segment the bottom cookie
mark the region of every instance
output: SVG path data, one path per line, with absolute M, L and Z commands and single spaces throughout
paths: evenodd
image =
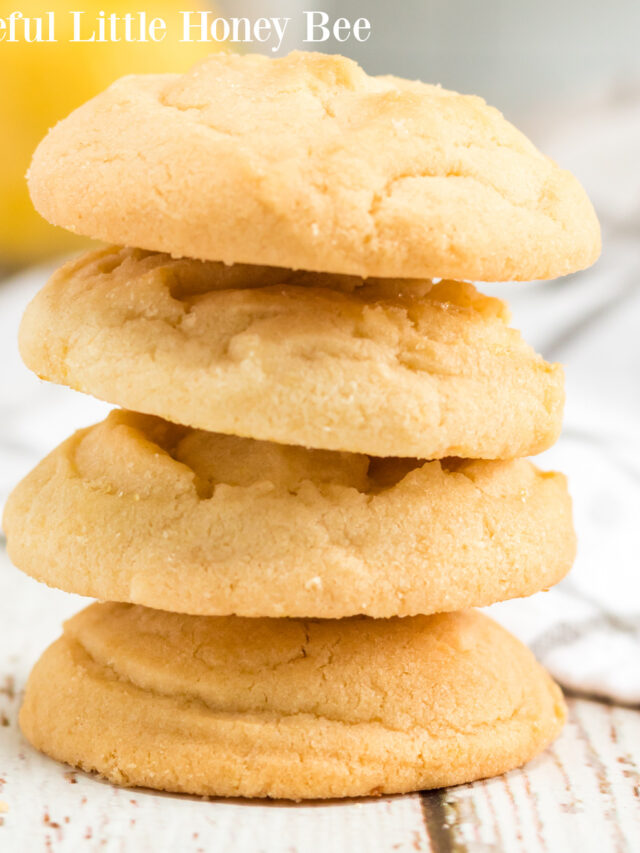
M 261 619 L 189 616 L 124 604 L 106 603 L 92 605 L 66 623 L 62 637 L 46 650 L 30 676 L 20 717 L 21 730 L 33 745 L 50 756 L 118 783 L 202 795 L 299 799 L 359 796 L 402 792 L 458 784 L 501 773 L 527 762 L 558 734 L 566 717 L 561 692 L 524 646 L 491 619 L 475 611 L 382 620 L 359 617 L 337 620 Z

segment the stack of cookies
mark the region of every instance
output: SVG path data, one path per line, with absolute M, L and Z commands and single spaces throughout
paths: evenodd
M 540 358 L 509 325 L 506 306 L 465 281 L 545 278 L 569 273 L 594 261 L 600 248 L 597 220 L 581 187 L 480 99 L 393 77 L 370 77 L 344 57 L 297 53 L 281 59 L 215 55 L 186 74 L 125 77 L 54 128 L 36 152 L 29 179 L 34 204 L 50 222 L 112 244 L 62 267 L 28 307 L 19 336 L 22 356 L 38 375 L 124 407 L 58 446 L 15 490 L 4 513 L 10 553 L 19 568 L 49 585 L 104 600 L 75 616 L 33 669 L 21 714 L 23 732 L 36 747 L 64 762 L 99 773 L 116 783 L 208 795 L 293 798 L 354 796 L 449 785 L 501 773 L 531 758 L 556 736 L 566 715 L 560 691 L 526 648 L 474 607 L 535 592 L 556 583 L 571 567 L 575 544 L 565 479 L 522 458 L 548 448 L 559 434 L 563 401 L 563 371 Z

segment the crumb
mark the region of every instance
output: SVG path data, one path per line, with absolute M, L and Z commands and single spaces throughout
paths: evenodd
M 10 699 L 15 699 L 15 681 L 13 676 L 9 675 L 5 677 L 3 686 L 0 689 L 0 694 L 4 695 Z

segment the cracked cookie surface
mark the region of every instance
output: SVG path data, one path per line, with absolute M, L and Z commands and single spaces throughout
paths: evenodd
M 262 267 L 196 262 L 140 250 L 112 248 L 86 254 L 60 269 L 27 308 L 20 330 L 20 349 L 26 364 L 40 376 L 130 409 L 202 429 L 289 444 L 383 456 L 491 458 L 514 458 L 538 453 L 553 444 L 560 431 L 564 395 L 562 367 L 544 362 L 509 324 L 506 306 L 498 299 L 483 296 L 469 283 L 364 279 Z
M 449 611 L 531 594 L 558 582 L 571 567 L 576 547 L 565 477 L 539 470 L 527 460 L 497 461 L 386 459 L 256 441 L 177 426 L 154 417 L 116 410 L 103 423 L 76 433 L 39 464 L 8 498 L 4 519 L 9 554 L 18 567 L 47 584 L 103 600 L 126 601 L 178 612 L 222 615 L 343 617 L 360 613 L 382 617 Z
M 45 652 L 30 676 L 19 721 L 31 744 L 55 758 L 102 775 L 115 783 L 218 796 L 324 798 L 401 792 L 461 783 L 504 772 L 529 760 L 557 735 L 566 716 L 561 692 L 520 641 L 476 611 L 406 619 L 280 620 L 185 616 L 136 606 L 109 603 L 92 605 L 65 624 L 64 635 Z
M 197 258 L 384 277 L 441 277 L 476 280 L 522 280 L 557 277 L 592 264 L 601 249 L 598 223 L 586 194 L 572 174 L 559 168 L 482 99 L 395 77 L 369 77 L 354 61 L 338 56 L 295 52 L 286 57 L 214 55 L 183 75 L 126 76 L 57 125 L 37 148 L 28 183 L 35 206 L 52 223 L 100 240 Z

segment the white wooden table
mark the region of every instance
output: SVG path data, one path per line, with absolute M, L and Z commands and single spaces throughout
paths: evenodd
M 570 699 L 571 719 L 556 745 L 525 768 L 497 779 L 436 792 L 358 801 L 303 804 L 214 800 L 115 788 L 83 773 L 74 772 L 34 751 L 21 736 L 16 722 L 21 695 L 29 669 L 43 648 L 59 634 L 61 620 L 80 608 L 84 600 L 40 586 L 12 568 L 3 550 L 0 554 L 0 845 L 2 853 L 41 851 L 120 851 L 142 853 L 217 851 L 224 853 L 315 853 L 321 851 L 404 851 L 536 853 L 540 851 L 599 853 L 640 850 L 640 712 L 576 698 Z

